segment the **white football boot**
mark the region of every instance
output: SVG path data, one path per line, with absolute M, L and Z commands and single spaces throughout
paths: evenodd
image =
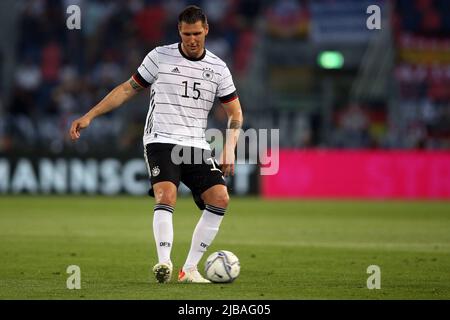
M 160 283 L 166 283 L 170 281 L 172 276 L 173 267 L 172 262 L 168 261 L 170 262 L 164 263 L 160 263 L 156 264 L 153 268 L 153 272 L 157 282 Z
M 197 269 L 192 270 L 188 271 L 183 271 L 185 270 L 181 269 L 178 276 L 178 282 L 183 283 L 210 283 L 212 282 L 206 279 L 201 275 Z

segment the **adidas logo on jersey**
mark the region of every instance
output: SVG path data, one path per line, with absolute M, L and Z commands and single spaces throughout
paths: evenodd
M 173 73 L 180 73 L 179 69 L 176 67 L 170 71 Z

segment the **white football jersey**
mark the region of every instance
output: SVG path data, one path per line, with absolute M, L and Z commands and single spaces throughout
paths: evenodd
M 206 149 L 211 149 L 205 138 L 208 114 L 212 107 L 216 96 L 224 104 L 237 98 L 236 90 L 229 69 L 222 60 L 206 49 L 201 57 L 194 59 L 187 56 L 181 51 L 181 43 L 176 43 L 171 45 L 156 47 L 145 57 L 137 72 L 133 77 L 136 82 L 145 87 L 151 86 L 149 108 L 145 124 L 143 140 L 144 145 L 151 143 L 169 143 Z

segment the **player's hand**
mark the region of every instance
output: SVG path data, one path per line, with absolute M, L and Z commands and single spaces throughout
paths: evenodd
M 70 136 L 72 140 L 77 140 L 80 136 L 80 131 L 85 128 L 88 127 L 91 121 L 92 120 L 88 117 L 84 116 L 82 117 L 77 119 L 73 121 L 70 130 Z
M 234 175 L 235 163 L 235 157 L 234 150 L 227 150 L 227 148 L 225 148 L 221 155 L 219 159 L 219 164 L 222 172 L 225 177 L 232 175 Z

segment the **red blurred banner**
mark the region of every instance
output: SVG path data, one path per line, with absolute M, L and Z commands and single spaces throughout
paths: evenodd
M 275 175 L 261 176 L 262 182 L 261 190 L 264 197 L 269 198 L 285 197 L 300 198 L 350 198 L 383 199 L 450 199 L 450 152 L 400 151 L 324 151 L 313 150 L 309 151 L 287 150 L 280 150 L 279 159 L 279 172 Z

